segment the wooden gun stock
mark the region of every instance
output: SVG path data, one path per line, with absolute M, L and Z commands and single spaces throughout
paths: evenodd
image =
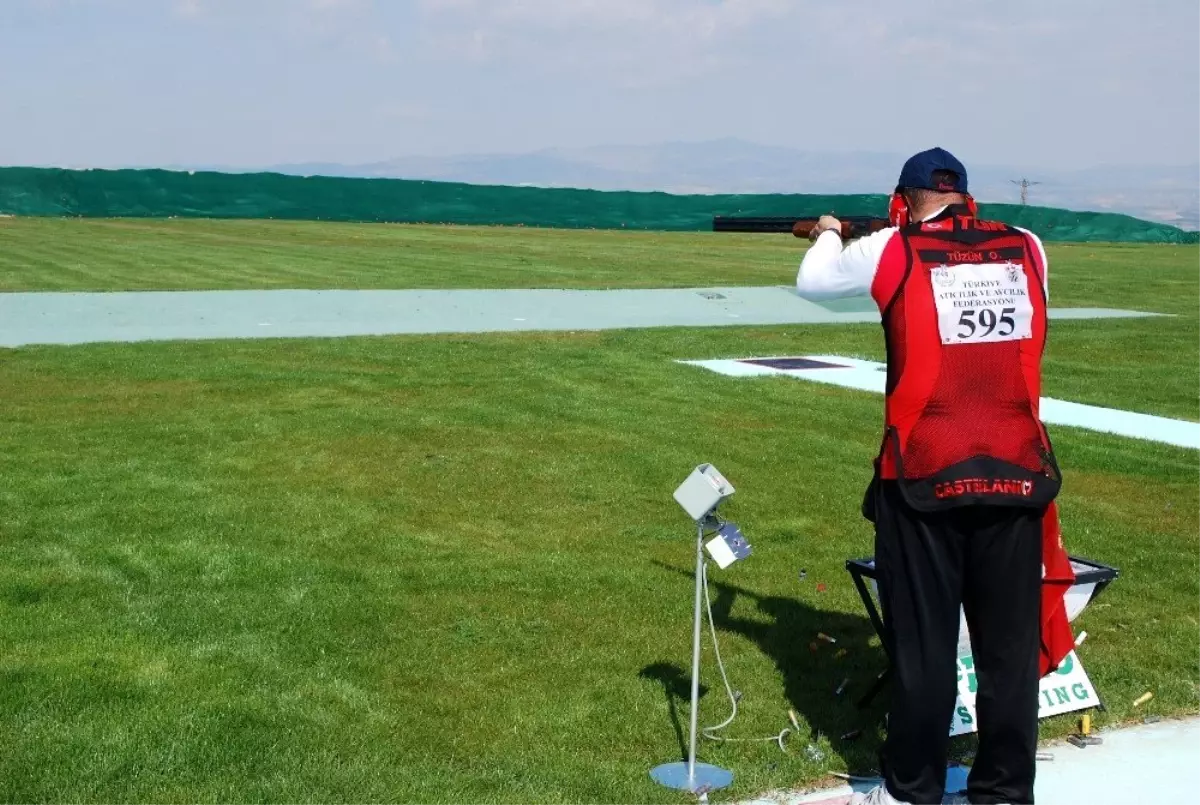
M 849 216 L 839 219 L 841 223 L 841 235 L 843 239 L 852 239 L 862 237 L 881 230 L 890 226 L 890 222 L 885 219 L 866 216 Z M 813 228 L 817 225 L 818 219 L 814 218 L 796 220 L 792 228 L 792 234 L 799 238 L 808 238 Z
M 761 233 L 776 232 L 790 232 L 797 237 L 807 238 L 813 227 L 817 224 L 818 218 L 801 218 L 793 216 L 714 216 L 713 221 L 713 232 L 757 232 Z M 848 216 L 839 218 L 842 224 L 842 238 L 849 239 L 861 237 L 891 226 L 887 219 L 868 216 Z

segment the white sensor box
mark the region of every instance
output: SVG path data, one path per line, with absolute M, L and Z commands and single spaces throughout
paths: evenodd
M 712 464 L 700 464 L 674 492 L 674 498 L 693 520 L 698 522 L 705 519 L 720 503 L 734 494 L 735 489 Z
M 721 528 L 716 536 L 705 545 L 706 550 L 721 569 L 725 569 L 734 563 L 751 555 L 751 547 L 738 527 L 732 523 L 726 523 Z

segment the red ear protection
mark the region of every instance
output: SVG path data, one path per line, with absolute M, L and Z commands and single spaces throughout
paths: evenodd
M 908 203 L 901 191 L 896 191 L 892 196 L 889 205 L 888 218 L 892 225 L 901 228 L 906 227 L 909 223 L 910 213 Z
M 910 212 L 908 203 L 902 192 L 898 190 L 892 195 L 889 203 L 888 218 L 892 225 L 899 228 L 907 226 L 910 222 Z M 972 217 L 978 217 L 978 204 L 970 194 L 965 194 L 965 203 Z

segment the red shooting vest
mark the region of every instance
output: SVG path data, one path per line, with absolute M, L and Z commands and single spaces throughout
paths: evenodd
M 1055 498 L 1062 483 L 1050 442 L 1039 416 L 1041 360 L 1047 328 L 1044 270 L 1037 247 L 1021 232 L 1000 223 L 977 221 L 965 207 L 951 207 L 933 220 L 906 227 L 886 246 L 871 291 L 882 313 L 888 354 L 887 394 L 884 443 L 876 463 L 876 478 L 896 481 L 910 505 L 926 511 L 968 504 L 1046 506 L 1042 521 L 1043 572 L 1039 664 L 1040 675 L 1051 673 L 1074 647 L 1063 596 L 1076 579 L 1062 542 Z M 1018 329 L 1018 307 L 1027 315 L 1028 333 Z M 958 266 L 1006 265 L 1003 269 L 959 270 Z M 874 520 L 869 489 L 863 514 Z M 1001 340 L 980 340 L 975 335 L 996 333 Z M 1015 279 L 1008 276 L 1009 265 L 1019 268 Z M 938 316 L 938 296 L 947 315 Z
M 1057 495 L 1062 482 L 1050 441 L 1039 415 L 1041 379 L 1040 368 L 1047 328 L 1044 270 L 1037 248 L 1024 233 L 1002 223 L 977 220 L 963 207 L 953 206 L 932 220 L 905 226 L 885 249 L 871 291 L 882 313 L 888 358 L 884 439 L 876 469 L 880 479 L 897 481 L 908 503 L 921 512 L 967 505 L 1011 505 L 1045 508 Z

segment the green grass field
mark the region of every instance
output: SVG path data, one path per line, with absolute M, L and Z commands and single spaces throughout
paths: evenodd
M 716 233 L 672 233 L 268 221 L 38 219 L 0 218 L 0 291 L 64 291 L 377 288 L 392 289 L 491 288 L 639 288 L 791 284 L 806 242 L 787 236 Z M 1050 244 L 1053 303 L 1060 306 L 1090 304 L 1129 309 L 1136 302 L 1158 312 L 1195 313 L 1197 246 Z M 1140 287 L 1146 273 L 1155 274 L 1152 293 Z
M 776 735 L 794 707 L 826 754 L 820 763 L 805 757 L 808 734 L 791 740 L 788 755 L 769 743 L 701 744 L 702 756 L 737 772 L 732 798 L 874 767 L 883 701 L 867 713 L 850 705 L 885 663 L 842 563 L 871 552 L 871 530 L 857 511 L 881 427 L 881 397 L 784 379 L 735 380 L 673 363 L 676 359 L 821 352 L 882 359 L 878 326 L 811 326 L 42 347 L 0 351 L 0 740 L 0 799 L 7 801 L 162 801 L 682 802 L 647 778 L 650 766 L 679 758 L 690 656 L 691 535 L 670 493 L 696 462 L 714 461 L 740 489 L 727 511 L 754 543 L 754 558 L 713 576 L 724 661 L 743 699 L 732 737 Z M 0 287 L 6 290 L 328 287 L 636 287 L 790 283 L 800 249 L 791 237 L 198 221 L 80 221 L 0 219 Z M 1059 427 L 1052 432 L 1067 479 L 1060 505 L 1069 550 L 1119 567 L 1123 575 L 1074 625 L 1090 634 L 1080 653 L 1108 708 L 1100 724 L 1200 712 L 1200 544 L 1197 452 Z M 1168 311 L 1173 318 L 1055 323 L 1046 357 L 1047 395 L 1194 420 L 1200 406 L 1200 248 L 1051 245 L 1052 304 Z M 727 705 L 708 653 L 701 724 L 724 720 Z M 807 648 L 818 630 L 837 636 L 846 658 Z M 1071 717 L 1043 721 L 1045 738 L 1066 733 Z M 843 676 L 852 681 L 843 700 L 831 694 Z M 864 738 L 844 743 L 837 736 L 862 726 Z M 1147 690 L 1156 697 L 1135 711 L 1131 701 Z

